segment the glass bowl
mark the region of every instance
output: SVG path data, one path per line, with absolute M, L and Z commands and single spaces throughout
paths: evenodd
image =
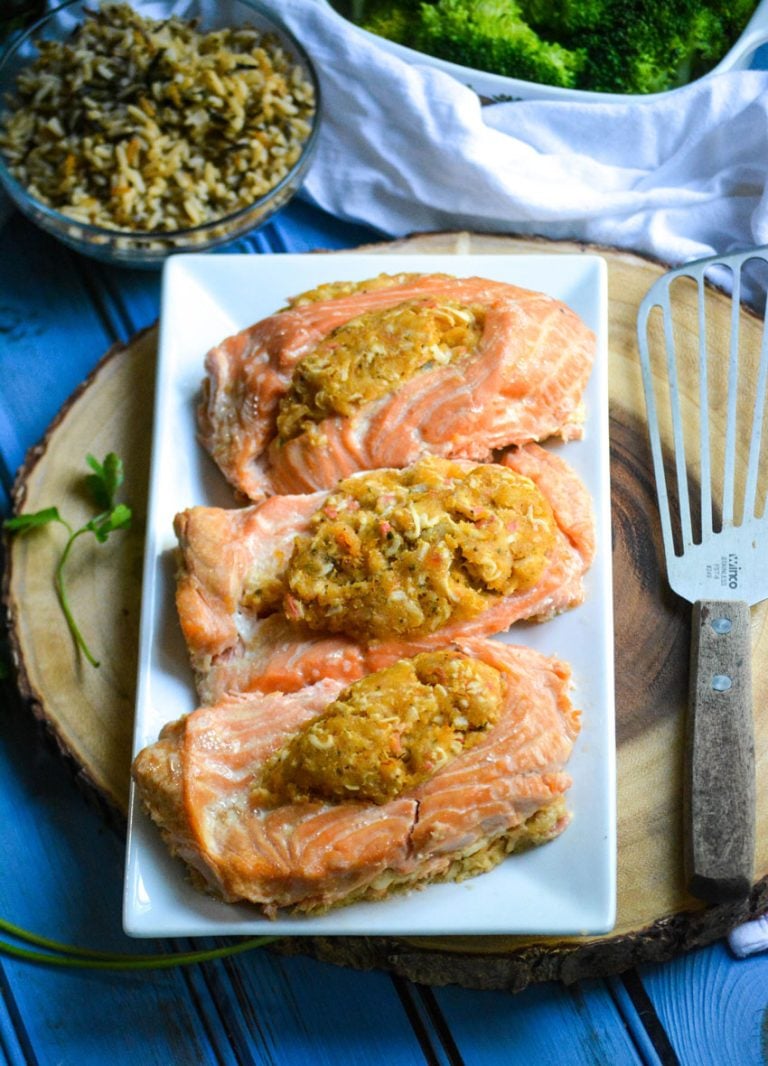
M 186 20 L 197 19 L 200 32 L 229 28 L 252 27 L 276 40 L 293 65 L 298 68 L 314 90 L 315 112 L 308 119 L 309 131 L 297 159 L 271 189 L 228 213 L 185 227 L 171 230 L 116 228 L 74 218 L 30 195 L 24 184 L 11 174 L 8 159 L 0 148 L 0 184 L 20 210 L 36 224 L 74 250 L 106 262 L 148 268 L 159 266 L 168 255 L 177 252 L 201 252 L 223 246 L 263 224 L 295 195 L 302 183 L 314 155 L 320 121 L 320 87 L 315 68 L 305 50 L 287 29 L 277 23 L 253 0 L 224 0 L 214 3 L 209 0 L 131 0 L 130 7 L 144 17 L 162 19 L 172 14 Z M 68 0 L 33 25 L 28 31 L 11 43 L 0 59 L 0 97 L 4 102 L 3 111 L 8 112 L 8 98 L 14 94 L 17 75 L 39 55 L 38 43 L 45 41 L 65 41 L 88 13 L 94 10 L 93 0 Z

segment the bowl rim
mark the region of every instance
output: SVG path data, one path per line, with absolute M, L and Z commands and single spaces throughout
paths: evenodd
M 322 111 L 322 93 L 319 75 L 306 49 L 289 28 L 256 0 L 235 0 L 240 4 L 255 12 L 284 36 L 304 66 L 312 83 L 315 99 L 311 130 L 301 149 L 299 157 L 279 182 L 258 198 L 232 212 L 193 226 L 170 230 L 136 230 L 107 227 L 73 218 L 35 198 L 22 183 L 11 174 L 0 150 L 0 180 L 17 205 L 31 207 L 40 216 L 57 225 L 73 229 L 84 238 L 106 238 L 110 241 L 127 240 L 134 242 L 136 252 L 140 250 L 142 244 L 161 241 L 167 243 L 206 233 L 212 229 L 238 222 L 262 206 L 268 205 L 296 176 L 297 172 L 311 160 L 319 133 Z M 78 4 L 87 4 L 89 0 L 63 0 L 11 41 L 0 53 L 0 77 L 13 56 L 59 13 Z
M 746 57 L 750 56 L 762 45 L 768 43 L 768 0 L 759 0 L 742 32 L 728 51 L 714 67 L 698 77 L 681 85 L 653 93 L 615 93 L 584 89 L 574 89 L 525 80 L 465 66 L 439 58 L 387 39 L 362 28 L 336 10 L 330 0 L 315 0 L 342 25 L 352 30 L 391 54 L 412 65 L 428 66 L 442 71 L 472 90 L 486 103 L 541 101 L 565 103 L 586 103 L 607 104 L 631 102 L 644 103 L 667 99 L 713 76 L 736 68 Z

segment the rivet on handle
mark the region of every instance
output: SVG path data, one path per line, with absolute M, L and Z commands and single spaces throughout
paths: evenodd
M 732 679 L 728 675 L 718 674 L 712 675 L 711 683 L 711 687 L 714 691 L 721 692 L 728 691 L 732 686 Z
M 732 622 L 729 618 L 720 616 L 713 619 L 710 624 L 713 630 L 719 635 L 723 635 L 729 633 L 732 628 Z

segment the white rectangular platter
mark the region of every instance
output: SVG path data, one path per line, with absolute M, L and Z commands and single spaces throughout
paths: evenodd
M 587 420 L 583 440 L 547 446 L 563 453 L 592 493 L 597 521 L 597 558 L 587 577 L 587 596 L 583 605 L 543 624 L 517 624 L 497 639 L 524 644 L 569 661 L 574 673 L 573 701 L 582 711 L 583 727 L 568 767 L 575 783 L 567 796 L 574 820 L 556 841 L 508 859 L 491 872 L 458 884 L 438 884 L 380 902 L 352 904 L 316 917 L 262 918 L 254 906 L 225 904 L 199 893 L 188 883 L 182 863 L 169 857 L 158 833 L 131 794 L 123 916 L 125 931 L 134 936 L 189 936 L 226 934 L 347 935 L 595 934 L 611 930 L 615 920 L 616 855 L 614 701 L 605 262 L 591 255 L 394 255 L 341 253 L 328 255 L 176 256 L 167 261 L 164 274 L 144 576 L 134 754 L 156 739 L 162 726 L 197 707 L 192 676 L 174 607 L 174 514 L 194 504 L 235 507 L 232 491 L 196 441 L 195 413 L 206 351 L 219 341 L 284 306 L 287 298 L 326 281 L 366 279 L 384 272 L 445 272 L 460 276 L 479 275 L 545 292 L 569 304 L 598 335 L 597 359 L 586 393 Z

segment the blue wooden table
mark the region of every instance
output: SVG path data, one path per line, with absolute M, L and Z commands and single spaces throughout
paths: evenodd
M 685 1066 L 757 1066 L 768 1061 L 768 954 L 739 961 L 720 943 L 663 965 L 641 967 L 618 977 L 570 986 L 539 985 L 517 994 L 419 986 L 383 972 L 360 973 L 301 957 L 285 957 L 263 948 L 241 956 L 176 969 L 149 972 L 65 971 L 0 956 L 0 1055 L 13 1064 L 229 1064 L 409 1066 L 413 1064 L 522 1064 L 681 1063 Z M 64 401 L 113 342 L 126 339 L 158 316 L 159 275 L 102 266 L 69 252 L 11 212 L 0 226 L 0 504 L 7 514 L 14 473 Z M 121 934 L 121 905 L 124 838 L 80 790 L 62 761 L 46 746 L 10 679 L 0 683 L 0 917 L 59 940 L 120 952 L 148 950 Z M 231 250 L 256 254 L 350 247 L 382 238 L 370 229 L 342 224 L 302 202 L 295 202 L 270 224 Z M 153 944 L 154 950 L 182 950 L 191 944 Z

